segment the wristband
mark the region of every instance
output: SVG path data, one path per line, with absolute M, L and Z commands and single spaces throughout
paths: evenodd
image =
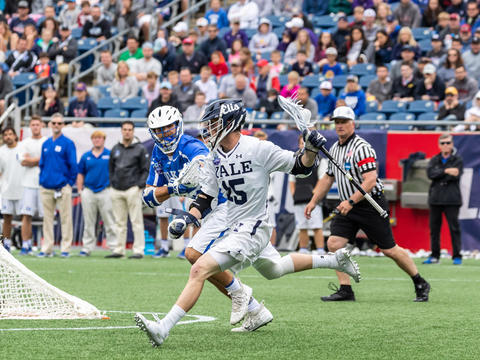
M 354 200 L 350 199 L 348 199 L 349 204 L 352 206 L 355 204 Z

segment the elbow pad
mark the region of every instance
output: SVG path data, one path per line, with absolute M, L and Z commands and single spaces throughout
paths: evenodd
M 142 200 L 145 205 L 151 208 L 161 205 L 161 202 L 158 201 L 155 196 L 155 187 L 146 187 L 143 191 L 142 196 Z
M 197 196 L 196 198 L 191 205 L 189 209 L 194 208 L 195 208 L 202 214 L 202 218 L 208 214 L 210 212 L 211 208 L 211 204 L 214 198 L 200 191 Z
M 308 177 L 311 173 L 314 166 L 314 165 L 310 167 L 307 167 L 302 163 L 301 158 L 304 152 L 304 148 L 302 150 L 297 152 L 295 155 L 295 163 L 290 173 L 295 176 L 301 178 Z

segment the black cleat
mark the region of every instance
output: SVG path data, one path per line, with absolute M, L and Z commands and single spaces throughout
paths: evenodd
M 106 255 L 105 258 L 123 258 L 124 256 L 124 255 L 116 253 L 111 253 L 113 254 Z
M 325 296 L 321 297 L 321 300 L 326 302 L 333 301 L 355 301 L 355 297 L 354 293 L 350 288 L 350 291 L 346 290 L 343 288 L 338 288 L 335 284 L 331 283 L 329 285 L 329 289 L 330 289 L 336 292 L 328 296 Z
M 143 257 L 143 255 L 141 254 L 134 254 L 130 256 L 129 255 L 128 259 L 142 259 Z
M 425 281 L 425 282 L 415 286 L 415 289 L 416 297 L 413 302 L 427 302 L 429 299 L 429 293 L 431 289 L 431 287 L 429 283 Z

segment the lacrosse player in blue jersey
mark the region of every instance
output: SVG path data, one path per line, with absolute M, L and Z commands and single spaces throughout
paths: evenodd
M 241 100 L 221 99 L 208 103 L 201 121 L 202 136 L 212 153 L 206 160 L 204 168 L 206 177 L 202 181 L 201 188 L 190 208 L 189 212 L 176 217 L 169 225 L 169 234 L 174 237 L 181 237 L 189 223 L 195 223 L 210 209 L 221 188 L 227 198 L 226 206 L 229 229 L 222 239 L 196 260 L 191 269 L 189 279 L 177 302 L 162 320 L 150 321 L 137 312 L 135 319 L 138 327 L 147 333 L 153 346 L 160 346 L 168 336 L 171 329 L 194 305 L 200 296 L 205 280 L 230 268 L 235 272 L 252 264 L 266 279 L 274 279 L 290 273 L 316 268 L 342 269 L 358 282 L 360 278 L 358 266 L 350 257 L 346 249 L 338 250 L 335 254 L 323 255 L 291 254 L 282 258 L 269 242 L 273 227 L 268 223 L 267 200 L 268 186 L 270 173 L 278 170 L 298 176 L 305 176 L 311 173 L 319 148 L 327 141 L 318 131 L 305 132 L 305 148 L 303 152 L 295 153 L 282 149 L 268 141 L 261 141 L 257 138 L 241 135 L 241 129 L 246 117 L 246 111 Z M 268 324 L 274 317 L 262 304 L 255 304 L 256 309 L 249 313 L 241 327 L 231 330 L 241 332 L 255 331 L 258 327 Z M 292 110 L 303 116 L 306 110 L 296 104 L 292 103 Z
M 161 106 L 152 111 L 147 120 L 148 127 L 155 144 L 152 154 L 149 174 L 143 194 L 143 202 L 150 207 L 157 207 L 170 200 L 176 200 L 179 196 L 195 198 L 198 183 L 202 176 L 201 167 L 202 162 L 209 153 L 208 149 L 200 140 L 183 133 L 183 123 L 182 116 L 177 108 L 169 106 Z M 203 219 L 201 228 L 191 240 L 185 252 L 186 257 L 192 264 L 216 242 L 220 241 L 227 227 L 226 199 L 219 193 L 217 204 L 212 207 L 212 211 Z M 252 289 L 238 280 L 229 271 L 223 271 L 208 280 L 222 292 L 232 298 L 232 309 L 230 321 L 232 325 L 241 321 L 248 312 L 248 304 L 256 301 L 252 295 Z M 188 185 L 183 184 L 179 181 L 187 167 L 191 170 L 189 179 L 183 179 Z

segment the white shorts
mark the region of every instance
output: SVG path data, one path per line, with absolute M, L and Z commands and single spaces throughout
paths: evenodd
M 183 205 L 179 197 L 170 197 L 161 204 L 160 206 L 156 207 L 156 211 L 157 217 L 162 218 L 167 218 L 171 215 L 165 212 L 165 208 L 183 209 Z
M 274 203 L 269 201 L 268 204 L 267 212 L 268 216 L 268 220 L 271 226 L 276 227 L 276 217 Z
M 24 190 L 22 201 L 21 214 L 24 215 L 35 216 L 33 215 L 37 214 L 41 217 L 43 217 L 43 207 L 40 196 L 40 190 L 37 188 L 31 188 L 25 187 Z
M 191 240 L 188 246 L 203 254 L 222 240 L 227 232 L 229 225 L 227 221 L 228 218 L 226 202 L 218 206 L 202 220 L 202 225 L 198 231 Z
M 294 209 L 296 224 L 297 229 L 303 230 L 304 229 L 310 230 L 315 229 L 323 229 L 323 216 L 322 207 L 319 205 L 315 207 L 311 214 L 311 218 L 307 219 L 304 214 L 304 211 L 306 204 L 298 204 L 294 205 Z
M 21 200 L 14 200 L 2 199 L 1 213 L 4 215 L 21 215 Z
M 255 263 L 260 257 L 263 251 L 270 243 L 270 239 L 272 232 L 272 227 L 267 222 L 258 220 L 248 220 L 243 222 L 238 223 L 231 228 L 217 245 L 210 249 L 208 253 L 217 261 L 221 270 L 231 269 L 235 273 Z

